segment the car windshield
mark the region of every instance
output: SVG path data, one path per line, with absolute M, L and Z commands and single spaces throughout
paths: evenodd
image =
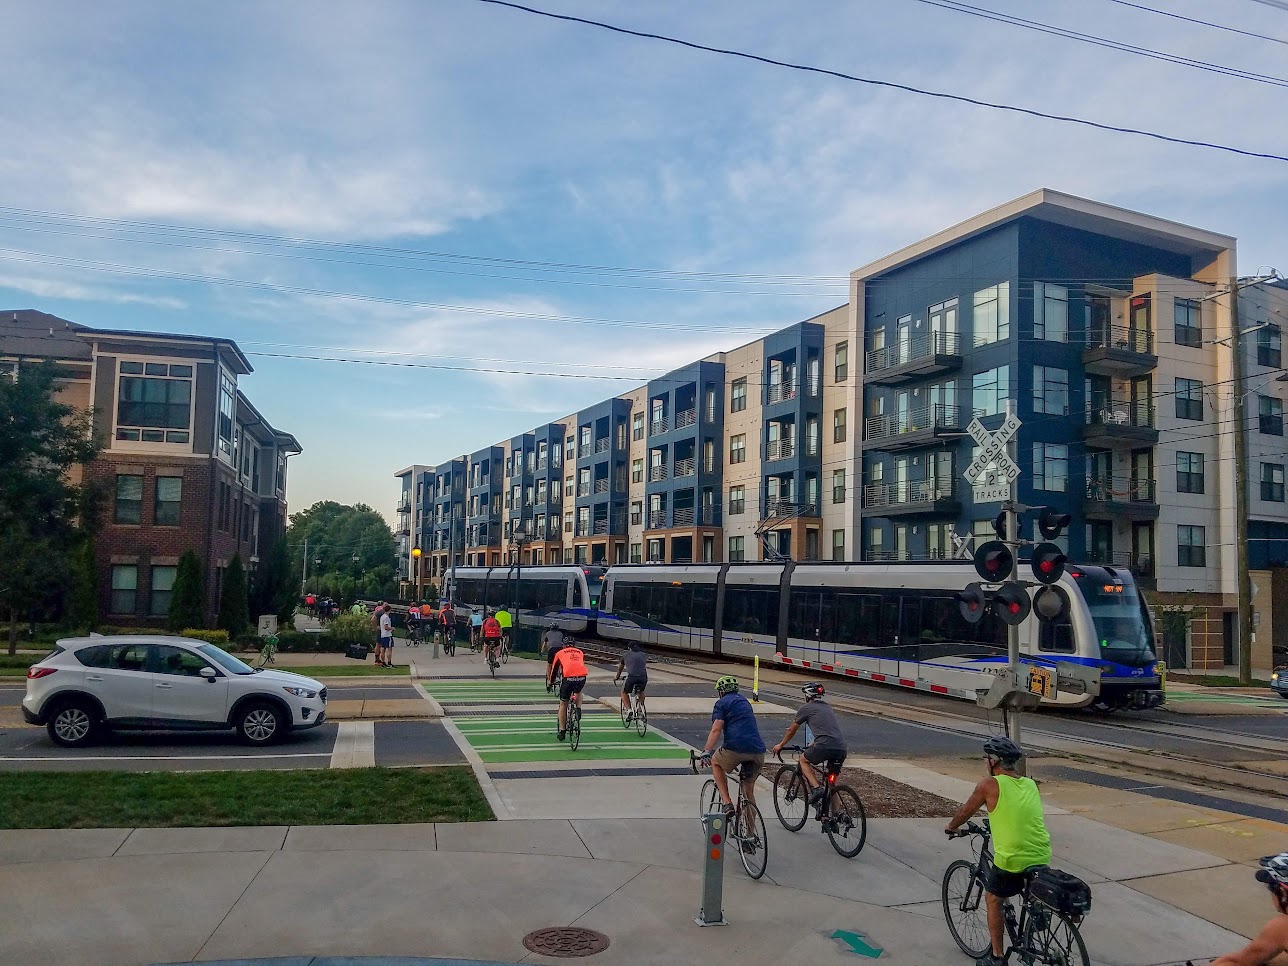
M 253 668 L 232 655 L 214 645 L 208 643 L 204 643 L 197 646 L 196 650 L 205 657 L 233 674 L 242 675 L 248 675 L 256 673 Z
M 1111 583 L 1089 573 L 1079 584 L 1090 611 L 1099 644 L 1101 656 L 1105 659 L 1133 666 L 1141 666 L 1154 660 L 1150 629 L 1143 602 L 1134 584 L 1127 581 Z

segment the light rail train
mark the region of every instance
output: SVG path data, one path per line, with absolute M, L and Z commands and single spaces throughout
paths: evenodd
M 446 590 L 445 599 L 456 605 L 467 605 L 473 609 L 519 608 L 515 619 L 519 625 L 547 627 L 553 623 L 569 633 L 594 633 L 594 624 L 599 610 L 603 581 L 608 568 L 585 566 L 535 566 L 517 567 L 457 567 L 447 573 L 444 583 Z M 465 615 L 458 611 L 458 622 Z

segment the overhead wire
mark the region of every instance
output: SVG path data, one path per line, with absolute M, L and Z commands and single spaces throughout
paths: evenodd
M 1288 46 L 1288 40 L 1272 36 L 1183 15 L 1173 12 L 1125 0 L 1107 0 L 1109 2 L 1178 20 L 1222 30 L 1256 39 L 1264 40 Z

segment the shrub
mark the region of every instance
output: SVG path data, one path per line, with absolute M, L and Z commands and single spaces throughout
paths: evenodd
M 168 618 L 168 627 L 176 632 L 186 628 L 202 627 L 206 622 L 205 587 L 200 560 L 194 551 L 189 550 L 180 557 L 173 587 Z
M 198 640 L 216 645 L 226 649 L 229 641 L 229 633 L 225 630 L 206 630 L 189 628 L 182 631 L 181 636 L 187 638 Z
M 223 591 L 216 625 L 235 637 L 245 632 L 249 622 L 248 586 L 245 571 L 239 554 L 235 554 L 224 572 Z
M 374 646 L 376 638 L 375 630 L 368 615 L 363 614 L 343 613 L 332 621 L 328 628 L 328 635 L 341 644 L 347 645 L 352 643 L 363 644 Z
M 278 653 L 343 653 L 348 645 L 327 634 L 311 634 L 295 631 L 283 631 L 278 634 Z

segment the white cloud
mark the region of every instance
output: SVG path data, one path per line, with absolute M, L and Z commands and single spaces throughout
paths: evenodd
M 180 310 L 187 307 L 181 299 L 167 296 L 151 296 L 99 287 L 94 287 L 58 279 L 29 277 L 0 274 L 0 288 L 7 288 L 44 298 L 67 299 L 71 300 L 105 302 L 125 305 L 132 304 L 147 305 L 159 308 Z

